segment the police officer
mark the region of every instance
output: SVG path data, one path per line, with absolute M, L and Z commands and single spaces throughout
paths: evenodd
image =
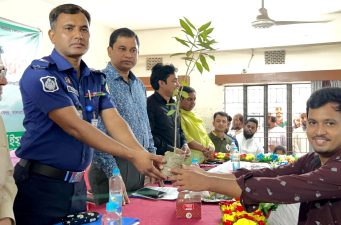
M 21 146 L 16 152 L 17 156 L 21 159 L 15 168 L 14 176 L 18 187 L 18 193 L 14 205 L 14 210 L 18 225 L 44 225 L 57 223 L 65 215 L 86 210 L 86 191 L 83 174 L 91 160 L 93 151 L 90 146 L 108 153 L 130 160 L 140 172 L 158 179 L 166 178 L 158 170 L 163 162 L 161 157 L 148 153 L 136 140 L 127 124 L 119 115 L 113 104 L 109 101 L 108 94 L 105 88 L 105 79 L 103 74 L 89 69 L 81 58 L 88 50 L 90 16 L 88 12 L 77 5 L 69 4 L 64 4 L 53 9 L 50 13 L 50 23 L 49 38 L 55 47 L 51 55 L 39 60 L 34 60 L 24 73 L 20 81 L 20 89 L 22 96 L 25 116 L 24 123 L 26 131 L 21 140 Z M 99 115 L 113 139 L 104 134 L 95 127 L 98 121 Z

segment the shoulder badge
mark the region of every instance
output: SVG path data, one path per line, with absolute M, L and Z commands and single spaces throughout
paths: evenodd
M 42 84 L 44 92 L 55 92 L 55 91 L 59 90 L 59 89 L 56 77 L 52 76 L 44 76 L 46 77 L 41 77 L 40 80 Z
M 90 69 L 91 73 L 93 73 L 93 74 L 101 76 L 102 85 L 105 85 L 106 83 L 106 74 L 100 70 Z
M 96 75 L 105 76 L 103 77 L 107 76 L 100 70 L 90 69 L 91 73 L 95 74 Z
M 49 68 L 50 65 L 55 63 L 48 57 L 45 57 L 40 59 L 34 60 L 32 61 L 31 66 L 34 70 L 43 70 Z

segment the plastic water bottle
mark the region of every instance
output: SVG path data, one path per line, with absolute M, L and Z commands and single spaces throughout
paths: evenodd
M 121 216 L 122 214 L 122 206 L 123 196 L 122 183 L 123 181 L 120 175 L 120 171 L 118 168 L 114 168 L 112 173 L 114 174 L 109 178 L 109 202 L 113 202 L 117 204 L 117 211 Z
M 201 193 L 203 192 L 199 192 L 191 191 L 189 193 L 190 198 L 195 199 L 199 199 L 197 198 L 201 199 Z M 200 168 L 199 161 L 197 158 L 193 158 L 191 162 L 191 166 L 197 167 Z
M 193 158 L 191 162 L 192 167 L 193 166 L 200 167 L 199 162 L 200 161 L 196 158 Z
M 120 213 L 118 213 L 119 205 L 115 202 L 108 202 L 106 205 L 106 214 L 103 215 L 102 221 L 102 225 L 121 225 L 122 223 L 122 217 Z
M 233 143 L 232 141 L 231 146 L 231 157 L 232 167 L 233 171 L 235 171 L 240 168 L 240 154 L 238 149 L 234 141 Z

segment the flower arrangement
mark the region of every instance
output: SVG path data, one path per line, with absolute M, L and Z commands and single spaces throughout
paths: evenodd
M 278 205 L 270 203 L 261 203 L 259 207 L 256 211 L 249 213 L 245 211 L 243 206 L 242 205 L 239 200 L 227 200 L 229 201 L 220 202 L 220 208 L 223 214 L 222 217 L 222 225 L 265 225 L 267 221 L 268 216 L 269 216 L 271 211 L 275 210 L 278 206 Z
M 279 155 L 271 153 L 267 153 L 265 154 L 261 153 L 256 155 L 256 161 L 261 162 L 279 162 L 277 163 L 281 165 L 285 164 L 292 163 L 298 159 L 298 157 L 293 155 Z
M 292 163 L 298 159 L 299 158 L 295 155 L 279 155 L 271 153 L 265 153 L 267 154 L 260 153 L 255 156 L 255 155 L 249 153 L 247 154 L 241 154 L 240 156 L 240 160 L 242 161 L 255 162 L 264 162 L 269 163 L 274 162 L 280 165 L 289 164 L 287 163 Z M 215 152 L 212 158 L 218 160 L 226 161 L 230 160 L 230 155 L 229 153 Z

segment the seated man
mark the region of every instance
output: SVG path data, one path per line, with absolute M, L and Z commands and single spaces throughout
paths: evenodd
M 191 150 L 191 156 L 186 160 L 187 164 L 191 163 L 191 160 L 195 158 L 201 163 L 207 158 L 210 157 L 214 150 L 214 145 L 208 135 L 205 126 L 204 121 L 200 118 L 194 113 L 192 111 L 195 106 L 196 97 L 196 93 L 194 89 L 187 86 L 183 86 L 183 91 L 188 93 L 188 98 L 181 98 L 180 106 L 181 120 L 181 126 L 184 132 L 188 145 Z
M 341 204 L 340 177 L 341 165 L 340 161 L 341 155 L 341 88 L 323 88 L 314 92 L 307 101 L 307 112 L 308 116 L 307 131 L 308 139 L 314 150 L 304 155 L 295 162 L 291 164 L 282 166 L 275 168 L 266 168 L 254 170 L 240 169 L 233 173 L 221 174 L 198 171 L 198 168 L 190 167 L 182 169 L 171 169 L 174 174 L 171 178 L 174 181 L 173 186 L 177 186 L 179 191 L 185 190 L 198 191 L 202 191 L 206 190 L 227 195 L 236 198 L 240 198 L 242 203 L 247 211 L 255 211 L 258 207 L 259 203 L 265 202 L 281 204 L 285 204 L 300 203 L 298 225 L 324 224 L 338 224 L 341 219 Z
M 1 115 L 0 116 L 0 225 L 9 225 L 14 224 L 14 220 L 13 205 L 14 199 L 17 192 L 17 188 L 13 176 L 13 168 L 12 164 L 10 160 L 7 139 L 5 128 Z M 0 59 L 0 99 L 1 101 L 2 87 L 8 83 L 5 77 L 6 71 L 1 62 L 1 57 Z M 1 52 L 1 46 L 0 49 Z
M 228 114 L 224 112 L 221 111 L 219 112 L 214 113 L 213 119 L 213 123 L 214 130 L 212 131 L 208 134 L 215 147 L 215 151 L 218 152 L 222 152 L 227 153 L 225 152 L 230 152 L 230 144 L 234 141 L 232 138 L 225 134 L 225 130 L 228 129 Z
M 292 135 L 293 137 L 293 152 L 296 153 L 304 153 L 309 152 L 309 143 L 307 137 L 306 131 L 307 123 L 307 114 L 305 113 L 301 113 L 300 117 L 301 121 L 301 126 L 295 129 L 294 130 Z
M 284 146 L 279 146 L 281 145 L 277 146 L 274 148 L 274 152 L 272 153 L 279 155 L 285 155 L 286 154 L 286 150 Z
M 232 122 L 232 127 L 230 131 L 229 132 L 230 135 L 234 137 L 239 134 L 242 133 L 243 126 L 244 122 L 243 124 L 244 119 L 243 115 L 239 113 L 238 113 L 234 115 Z
M 249 118 L 244 125 L 243 129 L 243 133 L 238 134 L 236 137 L 237 141 L 238 141 L 240 153 L 250 153 L 256 155 L 264 152 L 263 146 L 254 136 L 257 130 L 258 126 L 258 120 L 254 118 Z
M 268 148 L 269 152 L 273 152 L 274 148 L 279 145 L 284 146 L 286 146 L 286 133 L 285 129 L 277 125 L 277 120 L 275 116 L 272 116 L 268 117 Z

